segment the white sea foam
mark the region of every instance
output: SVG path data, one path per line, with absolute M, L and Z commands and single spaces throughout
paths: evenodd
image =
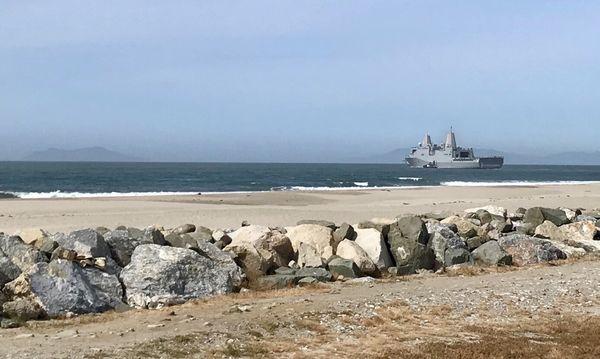
M 60 191 L 46 192 L 5 192 L 11 194 L 23 199 L 61 199 L 117 197 L 143 197 L 166 196 L 184 196 L 197 195 L 201 192 L 170 192 L 166 191 L 152 192 L 106 192 L 100 193 L 78 192 L 64 192 Z M 261 193 L 277 191 L 300 191 L 304 192 L 319 191 L 351 191 L 374 190 L 405 190 L 438 187 L 438 186 L 419 186 L 415 185 L 409 186 L 369 186 L 369 182 L 354 182 L 355 186 L 337 187 L 318 186 L 314 187 L 306 186 L 287 186 L 275 187 L 270 190 L 264 191 L 242 191 L 202 192 L 203 195 L 240 194 Z M 530 186 L 575 185 L 596 184 L 600 184 L 600 181 L 507 181 L 485 182 L 451 181 L 447 182 L 443 182 L 439 186 L 453 187 L 507 187 Z
M 70 192 L 54 191 L 52 192 L 9 192 L 20 198 L 25 199 L 47 199 L 70 198 L 87 198 L 110 197 L 129 197 L 152 196 L 190 195 L 197 195 L 199 192 L 111 192 L 97 193 L 75 192 Z
M 508 181 L 486 182 L 479 182 L 457 181 L 450 181 L 448 182 L 442 182 L 440 186 L 457 187 L 500 187 L 537 186 L 569 185 L 599 184 L 600 181 Z
M 424 178 L 418 177 L 398 177 L 399 180 L 412 181 L 416 181 L 414 182 L 422 180 Z

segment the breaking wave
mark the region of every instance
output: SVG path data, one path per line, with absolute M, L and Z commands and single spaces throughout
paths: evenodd
M 457 187 L 501 187 L 538 186 L 567 185 L 576 185 L 595 184 L 599 184 L 600 181 L 508 181 L 486 182 L 452 181 L 442 182 L 440 186 Z

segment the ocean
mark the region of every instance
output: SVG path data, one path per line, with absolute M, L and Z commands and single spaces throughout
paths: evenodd
M 59 198 L 160 195 L 235 192 L 335 190 L 348 190 L 378 188 L 408 188 L 424 186 L 509 186 L 600 183 L 600 166 L 550 166 L 508 165 L 498 170 L 412 169 L 403 164 L 277 164 L 255 163 L 71 163 L 0 162 L 0 192 L 4 197 L 13 196 L 24 198 Z

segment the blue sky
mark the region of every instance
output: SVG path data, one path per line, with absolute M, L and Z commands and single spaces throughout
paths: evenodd
M 369 156 L 416 144 L 427 130 L 439 141 L 450 124 L 455 127 L 459 142 L 473 146 L 518 151 L 600 150 L 600 1 L 265 1 L 51 0 L 42 1 L 0 0 L 0 159 L 17 159 L 32 151 L 49 147 L 70 148 L 102 146 L 152 160 L 225 161 L 338 161 Z

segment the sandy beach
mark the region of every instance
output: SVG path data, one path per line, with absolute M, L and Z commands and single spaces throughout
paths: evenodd
M 584 207 L 588 209 L 600 207 L 600 184 L 580 185 L 529 186 L 517 187 L 429 187 L 414 189 L 314 192 L 278 192 L 212 195 L 149 197 L 23 200 L 19 199 L 0 201 L 0 231 L 11 234 L 23 229 L 40 228 L 53 232 L 101 226 L 113 228 L 119 225 L 142 227 L 158 225 L 170 228 L 186 222 L 213 228 L 237 228 L 244 219 L 254 224 L 277 226 L 293 225 L 300 219 L 324 219 L 336 222 L 356 222 L 377 217 L 392 218 L 400 214 L 442 211 L 458 211 L 468 208 L 491 204 L 503 206 L 511 210 L 521 207 L 543 206 L 552 207 Z

